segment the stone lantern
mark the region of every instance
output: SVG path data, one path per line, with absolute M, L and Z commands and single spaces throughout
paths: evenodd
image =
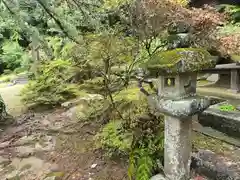
M 149 71 L 151 75 L 158 77 L 157 84 L 157 88 L 158 90 L 157 95 L 148 95 L 148 101 L 151 109 L 158 114 L 164 114 L 165 118 L 165 128 L 164 161 L 164 167 L 165 177 L 159 175 L 151 179 L 158 180 L 162 180 L 166 179 L 171 180 L 188 180 L 190 177 L 190 168 L 192 144 L 191 136 L 192 128 L 192 120 L 194 116 L 208 108 L 210 104 L 209 98 L 199 97 L 196 94 L 197 72 L 203 69 L 215 67 L 216 61 L 206 50 L 190 48 L 185 49 L 181 48 L 173 50 L 157 53 L 151 57 L 152 58 L 141 66 L 143 68 Z

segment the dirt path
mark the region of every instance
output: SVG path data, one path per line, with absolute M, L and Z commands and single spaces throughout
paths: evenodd
M 19 116 L 18 115 L 22 113 L 24 108 L 20 101 L 19 92 L 23 86 L 18 86 L 0 88 L 0 92 L 4 99 L 10 112 L 17 116 L 16 123 L 12 125 L 0 133 L 0 180 L 55 180 L 59 179 L 68 180 L 122 180 L 126 179 L 127 165 L 122 162 L 106 159 L 102 152 L 94 149 L 93 139 L 96 133 L 99 129 L 101 123 L 92 122 L 75 122 L 71 121 L 64 109 L 55 109 L 55 110 L 42 113 L 27 112 Z

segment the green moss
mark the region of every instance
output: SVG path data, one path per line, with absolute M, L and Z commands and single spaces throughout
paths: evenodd
M 231 111 L 235 111 L 236 110 L 235 106 L 234 106 L 230 104 L 226 104 L 219 106 L 219 109 L 222 111 L 227 111 L 227 112 Z
M 230 56 L 233 61 L 238 63 L 239 61 L 240 63 L 240 55 L 230 55 Z
M 146 96 L 144 94 L 140 92 L 140 89 L 136 86 L 138 85 L 133 83 L 133 86 L 131 87 L 129 87 L 120 91 L 121 92 L 116 92 L 113 96 L 116 101 L 123 101 L 121 100 L 128 101 L 132 101 L 137 100 L 135 101 L 146 99 Z M 145 84 L 143 85 L 145 89 L 149 92 L 151 92 L 151 90 L 149 86 Z
M 216 59 L 213 58 L 208 51 L 198 48 L 179 48 L 177 49 L 168 51 L 160 52 L 155 53 L 147 62 L 141 65 L 141 67 L 145 68 L 151 71 L 156 71 L 159 73 L 167 73 L 165 72 L 171 73 L 192 72 L 199 71 L 205 68 L 210 68 L 215 66 L 216 64 Z

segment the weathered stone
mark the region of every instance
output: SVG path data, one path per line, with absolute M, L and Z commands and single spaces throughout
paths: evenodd
M 192 163 L 191 165 L 195 170 L 198 174 L 202 174 L 212 179 L 219 180 L 240 180 L 240 162 L 236 161 L 236 162 L 232 160 L 222 156 L 216 154 L 210 151 L 202 150 L 201 150 L 197 153 L 193 154 Z
M 204 74 L 200 74 L 199 76 L 199 73 L 197 79 L 198 81 L 201 80 L 208 80 L 206 79 L 212 75 L 208 73 Z
M 172 51 L 160 52 L 153 55 L 151 59 L 142 66 L 156 76 L 160 75 L 157 82 L 158 90 L 157 95 L 148 95 L 148 102 L 152 111 L 156 115 L 161 114 L 165 115 L 164 164 L 164 173 L 169 180 L 186 180 L 190 178 L 191 149 L 192 147 L 191 137 L 192 127 L 192 119 L 196 117 L 199 113 L 210 107 L 211 102 L 210 98 L 196 97 L 196 89 L 197 71 L 207 68 L 214 67 L 216 63 L 216 59 L 212 58 L 210 54 L 207 51 L 203 50 L 188 48 L 190 49 L 177 49 Z M 161 175 L 160 177 L 155 179 L 163 179 Z
M 191 152 L 192 145 L 191 141 L 192 123 L 191 117 L 187 117 L 189 118 L 184 120 L 176 118 L 170 116 L 166 116 L 165 119 L 165 136 L 164 157 L 164 170 L 166 177 L 170 179 L 171 180 L 184 180 L 189 178 L 190 176 L 190 172 Z
M 219 75 L 217 74 L 214 74 L 210 75 L 207 79 L 207 81 L 213 82 L 217 82 L 219 79 Z
M 154 176 L 149 180 L 167 180 L 166 177 L 165 178 L 162 174 L 158 174 Z
M 239 105 L 237 106 L 236 107 L 236 108 L 239 112 L 240 110 L 240 105 Z
M 200 71 L 206 68 L 211 68 L 215 67 L 217 60 L 217 59 L 210 55 L 210 53 L 205 50 L 201 49 L 191 48 L 180 48 L 178 49 L 155 53 L 151 58 L 151 59 L 144 63 L 140 65 L 143 68 L 150 71 L 152 75 L 156 77 L 156 76 L 160 74 L 164 75 L 169 74 L 174 74 L 191 72 L 195 72 Z
M 26 158 L 32 155 L 36 152 L 35 149 L 35 148 L 28 146 L 20 146 L 16 148 L 16 152 L 19 153 L 16 155 L 20 158 Z
M 156 96 L 153 95 L 148 97 L 148 101 L 153 112 L 159 111 L 171 116 L 176 117 L 177 117 L 180 119 L 184 119 L 190 116 L 192 116 L 203 111 L 209 107 L 210 103 L 210 99 L 206 98 L 202 98 L 190 97 L 186 99 L 178 100 L 171 100 L 163 99 L 157 96 Z
M 74 100 L 62 103 L 62 105 L 61 106 L 68 109 L 72 107 L 76 106 L 80 104 L 88 102 L 92 100 L 102 100 L 103 98 L 103 96 L 98 94 L 87 94 L 87 95 L 78 99 L 74 99 Z
M 224 111 L 220 109 L 221 107 L 222 106 L 227 104 L 227 102 L 222 102 L 224 103 L 221 103 L 211 106 L 206 110 L 199 115 L 199 123 L 204 126 L 208 126 L 213 128 L 224 133 L 234 137 L 240 138 L 240 112 L 238 111 L 224 110 Z

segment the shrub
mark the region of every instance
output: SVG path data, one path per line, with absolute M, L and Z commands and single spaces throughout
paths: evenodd
M 138 180 L 148 180 L 155 171 L 159 171 L 158 164 L 157 162 L 163 160 L 163 152 L 164 128 L 163 121 L 162 117 L 156 117 L 150 114 L 146 100 L 146 96 L 144 96 L 140 93 L 138 88 L 129 87 L 129 88 L 123 90 L 114 94 L 113 95 L 118 110 L 122 116 L 122 118 L 120 118 L 113 108 L 112 112 L 114 120 L 112 120 L 104 126 L 102 130 L 96 137 L 97 142 L 100 147 L 106 150 L 108 155 L 125 155 L 130 154 L 129 165 L 129 178 L 135 177 Z
M 77 88 L 75 84 L 71 84 L 70 82 L 73 75 L 72 66 L 71 62 L 62 60 L 53 60 L 55 61 L 51 61 L 46 64 L 42 65 L 39 70 L 39 74 L 36 78 L 35 80 L 29 82 L 27 86 L 22 90 L 23 100 L 27 103 L 39 104 L 52 105 L 57 105 L 69 99 L 73 98 L 77 96 Z
M 98 142 L 98 146 L 99 146 L 104 149 L 107 150 L 108 155 L 110 156 L 119 154 L 123 154 L 127 155 L 130 151 L 133 137 L 133 133 L 129 132 L 122 132 L 123 130 L 123 121 L 119 120 L 113 120 L 103 127 L 102 131 L 96 136 L 96 142 Z
M 1 56 L 0 54 L 0 57 L 4 63 L 7 69 L 13 70 L 21 66 L 21 58 L 23 54 L 24 53 L 22 48 L 21 48 L 17 42 L 6 41 L 3 45 L 2 48 L 3 52 Z

